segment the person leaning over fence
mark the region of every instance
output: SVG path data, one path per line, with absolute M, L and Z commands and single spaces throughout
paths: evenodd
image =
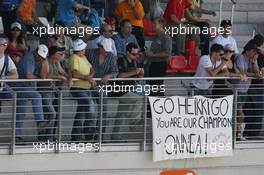
M 5 50 L 6 52 L 8 42 L 7 39 L 3 38 L 0 38 L 0 78 L 3 79 L 17 79 L 18 77 L 17 69 L 14 63 L 10 57 L 6 54 L 5 55 Z M 11 97 L 11 94 L 5 90 L 3 82 L 0 82 L 0 112 L 1 110 L 2 100 L 6 99 Z
M 218 98 L 219 98 L 234 94 L 234 85 L 237 81 L 239 79 L 233 80 L 235 79 L 218 79 L 214 81 L 213 92 L 212 90 L 213 97 Z M 224 47 L 225 57 L 227 60 L 226 64 L 229 75 L 227 76 L 232 77 L 241 77 L 239 78 L 243 81 L 245 81 L 249 78 L 246 75 L 242 74 L 236 66 L 235 63 L 236 55 L 232 46 L 232 45 L 229 45 L 229 44 Z
M 17 103 L 16 126 L 16 138 L 17 142 L 22 142 L 22 131 L 23 123 L 26 113 L 27 102 L 29 99 L 32 103 L 32 106 L 34 114 L 34 117 L 37 123 L 38 140 L 42 140 L 42 135 L 46 125 L 45 119 L 43 113 L 42 99 L 41 95 L 37 90 L 37 81 L 26 81 L 17 83 L 15 89 L 17 92 Z M 25 54 L 17 64 L 18 73 L 20 79 L 26 79 L 30 80 L 35 79 L 46 79 L 49 69 L 47 57 L 48 53 L 48 49 L 46 45 L 39 45 L 37 49 L 29 52 Z
M 112 140 L 122 140 L 122 135 L 119 130 L 123 130 L 127 127 L 124 127 L 125 123 L 129 123 L 129 130 L 136 130 L 137 125 L 141 122 L 143 112 L 143 97 L 136 93 L 138 92 L 133 91 L 133 87 L 136 88 L 138 84 L 134 81 L 116 81 L 115 84 L 123 86 L 129 86 L 124 91 L 118 92 L 114 95 L 120 97 L 119 100 L 118 112 L 116 118 L 114 125 L 113 131 Z M 144 69 L 139 67 L 137 61 L 137 57 L 139 54 L 139 49 L 137 45 L 133 43 L 129 43 L 126 47 L 127 55 L 123 57 L 118 59 L 118 65 L 119 71 L 118 78 L 140 78 L 144 77 Z
M 49 71 L 47 77 L 48 79 L 52 79 L 61 80 L 58 82 L 47 82 L 39 83 L 38 85 L 38 89 L 42 96 L 43 109 L 44 113 L 45 120 L 47 121 L 47 126 L 46 131 L 42 134 L 44 134 L 43 141 L 47 141 L 48 140 L 53 141 L 54 137 L 53 132 L 53 127 L 55 122 L 56 116 L 56 111 L 54 106 L 53 103 L 56 97 L 57 89 L 63 86 L 67 86 L 67 88 L 70 84 L 70 76 L 65 72 L 60 63 L 61 60 L 64 54 L 65 48 L 60 48 L 56 46 L 53 46 L 49 48 L 49 54 L 48 58 L 49 66 Z
M 249 77 L 262 78 L 262 72 L 259 71 L 258 62 L 257 63 L 258 53 L 259 49 L 258 49 L 255 40 L 251 40 L 245 45 L 243 53 L 239 55 L 236 59 L 236 63 L 235 63 L 238 69 L 239 69 L 241 73 L 246 75 Z M 248 96 L 248 91 L 251 84 L 251 80 L 250 79 L 246 81 L 244 81 L 240 80 L 235 86 L 237 90 L 238 94 L 237 101 L 237 131 L 236 135 L 238 140 L 245 140 L 245 137 L 243 137 L 242 126 L 242 125 L 244 121 L 244 117 L 245 115 L 243 109 Z
M 224 47 L 218 44 L 214 44 L 211 48 L 210 55 L 206 55 L 201 57 L 199 63 L 196 73 L 194 77 L 207 77 L 224 76 L 228 76 L 229 74 L 228 70 L 226 65 L 228 60 L 225 58 Z M 192 81 L 192 83 L 194 87 L 195 95 L 202 95 L 207 96 L 207 97 L 211 95 L 211 89 L 213 86 L 214 81 L 212 80 L 208 80 L 204 79 L 200 80 L 197 79 Z
M 74 53 L 70 59 L 70 67 L 72 78 L 76 78 L 80 80 L 74 82 L 71 89 L 71 93 L 74 98 L 78 101 L 77 111 L 74 119 L 72 131 L 72 141 L 77 141 L 77 142 L 85 140 L 89 141 L 93 140 L 96 130 L 96 120 L 93 114 L 96 111 L 93 111 L 92 100 L 91 88 L 97 85 L 94 79 L 93 79 L 95 72 L 92 67 L 92 66 L 85 56 L 85 49 L 87 45 L 83 40 L 79 39 L 73 42 L 74 49 Z
M 263 78 L 261 79 L 253 79 L 250 87 L 248 93 L 249 100 L 251 100 L 250 106 L 249 108 L 254 110 L 248 110 L 248 114 L 246 115 L 250 115 L 250 117 L 246 117 L 245 120 L 246 125 L 245 128 L 244 136 L 248 139 L 261 139 L 261 135 L 260 137 L 262 126 L 262 122 L 264 114 L 264 83 Z M 264 42 L 264 38 L 263 36 L 258 34 L 254 38 L 256 45 L 259 48 L 257 62 L 258 62 L 258 66 L 263 76 L 264 74 L 264 48 L 263 50 Z M 263 135 L 262 138 L 263 140 Z

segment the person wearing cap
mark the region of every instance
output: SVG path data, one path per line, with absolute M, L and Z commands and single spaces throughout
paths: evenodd
M 260 139 L 261 135 L 260 137 L 262 126 L 262 122 L 264 114 L 264 82 L 263 78 L 261 79 L 253 79 L 250 87 L 248 93 L 249 101 L 250 101 L 254 103 L 250 103 L 250 108 L 254 110 L 249 110 L 247 116 L 251 116 L 245 118 L 245 123 L 246 123 L 244 135 L 247 139 Z M 258 56 L 257 60 L 259 69 L 262 74 L 263 76 L 264 74 L 264 54 L 262 50 L 262 49 L 264 45 L 264 38 L 262 35 L 258 34 L 253 38 L 259 50 L 258 52 Z
M 4 34 L 7 36 L 9 33 L 10 28 L 11 24 L 17 20 L 17 16 L 16 11 L 22 0 L 1 0 L 0 5 L 1 8 L 0 11 L 2 11 L 2 21 L 4 29 Z
M 56 94 L 56 91 L 55 91 L 51 82 L 42 82 L 38 84 L 38 89 L 42 96 L 43 109 L 44 113 L 45 120 L 47 120 L 47 128 L 43 134 L 44 134 L 43 141 L 47 141 L 48 140 L 52 141 L 54 138 L 53 132 L 53 128 L 51 127 L 55 126 L 56 127 L 54 120 L 56 119 L 56 111 L 54 106 L 53 106 Z M 66 86 L 66 87 L 70 86 L 70 76 L 65 72 L 60 63 L 61 60 L 64 54 L 65 48 L 61 48 L 56 46 L 53 46 L 49 48 L 49 54 L 48 58 L 49 66 L 49 71 L 47 75 L 47 79 L 52 79 L 61 80 L 60 82 L 56 82 L 55 85 L 56 87 L 61 88 L 62 86 Z
M 22 133 L 23 121 L 25 117 L 26 107 L 27 102 L 29 99 L 32 103 L 32 107 L 34 112 L 34 117 L 37 124 L 38 134 L 38 140 L 42 140 L 41 135 L 46 124 L 45 119 L 43 113 L 42 98 L 41 94 L 37 90 L 37 81 L 26 81 L 17 83 L 15 88 L 17 91 L 17 112 L 16 119 L 17 117 L 16 124 L 16 138 L 18 142 L 22 141 L 22 136 L 21 138 Z M 49 71 L 49 67 L 47 58 L 48 54 L 48 49 L 46 45 L 39 45 L 37 49 L 29 52 L 25 54 L 17 64 L 18 73 L 20 79 L 29 79 L 27 80 L 36 79 L 46 79 Z
M 227 45 L 231 45 L 235 52 L 235 54 L 238 54 L 239 52 L 237 47 L 237 43 L 235 39 L 231 36 L 232 32 L 232 25 L 231 20 L 223 20 L 221 23 L 220 27 L 223 28 L 224 31 L 213 39 L 212 44 L 219 44 L 223 46 L 223 47 Z
M 102 84 L 108 84 L 109 80 L 116 77 L 118 75 L 118 71 L 117 60 L 115 56 L 111 53 L 112 50 L 110 41 L 106 39 L 103 39 L 98 45 L 99 48 L 97 49 L 86 50 L 86 56 L 90 62 L 92 64 L 95 71 L 95 78 L 99 78 L 103 79 L 101 81 Z
M 92 42 L 92 48 L 94 49 L 98 48 L 98 43 L 99 43 L 104 39 L 108 39 L 112 43 L 111 46 L 111 50 L 112 48 L 111 52 L 115 55 L 113 56 L 117 56 L 117 52 L 114 40 L 112 38 L 113 30 L 112 26 L 108 24 L 104 24 L 100 30 L 100 34 L 102 34 L 94 40 Z
M 94 112 L 93 110 L 91 88 L 97 85 L 94 79 L 93 79 L 95 72 L 92 67 L 92 66 L 85 56 L 85 50 L 87 45 L 82 39 L 78 39 L 73 42 L 73 47 L 74 53 L 70 59 L 70 67 L 72 78 L 80 79 L 78 81 L 74 81 L 71 89 L 71 93 L 73 97 L 77 100 L 78 104 L 77 111 L 74 120 L 72 130 L 72 141 L 80 141 L 84 140 L 92 141 L 95 134 L 96 128 L 96 119 L 93 114 Z
M 12 59 L 15 63 L 19 62 L 19 61 L 24 54 L 25 54 L 28 49 L 27 45 L 26 40 L 22 31 L 22 27 L 20 23 L 16 22 L 13 22 L 11 26 L 11 32 L 9 32 L 8 39 L 9 39 L 9 43 L 7 48 L 6 53 L 9 54 Z
M 242 74 L 243 74 L 249 77 L 262 78 L 262 74 L 259 70 L 258 61 L 257 63 L 258 52 L 259 50 L 254 40 L 251 40 L 245 45 L 243 53 L 237 56 L 235 64 Z M 239 80 L 235 86 L 238 92 L 238 96 L 237 99 L 238 103 L 237 108 L 237 131 L 236 135 L 238 140 L 245 140 L 245 138 L 243 135 L 242 129 L 242 125 L 244 121 L 244 113 L 243 109 L 248 96 L 248 91 L 250 87 L 252 80 L 249 79 L 246 81 Z

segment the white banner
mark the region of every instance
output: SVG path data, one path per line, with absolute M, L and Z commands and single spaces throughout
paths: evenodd
M 211 99 L 200 96 L 188 97 L 172 96 L 174 97 L 164 98 L 149 97 L 149 101 L 151 106 L 153 130 L 153 160 L 156 161 L 192 158 L 205 157 L 209 157 L 232 156 L 233 151 L 232 148 L 232 124 L 233 102 L 233 96 L 228 96 L 224 98 Z

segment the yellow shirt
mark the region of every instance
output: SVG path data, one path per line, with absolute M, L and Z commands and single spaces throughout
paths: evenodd
M 90 74 L 92 66 L 89 62 L 85 56 L 81 57 L 77 55 L 73 54 L 70 58 L 70 66 L 71 72 L 75 70 L 79 72 L 81 75 L 88 76 Z M 90 89 L 91 87 L 91 83 L 87 81 L 79 80 L 81 81 L 74 81 L 72 88 Z

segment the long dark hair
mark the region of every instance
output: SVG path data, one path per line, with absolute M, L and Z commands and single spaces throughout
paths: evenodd
M 25 43 L 26 39 L 22 31 L 20 31 L 20 33 L 18 37 L 17 38 L 17 43 L 19 44 L 23 44 L 23 40 Z M 8 38 L 10 42 L 13 42 L 14 40 L 12 36 L 12 32 L 11 30 L 8 34 Z

